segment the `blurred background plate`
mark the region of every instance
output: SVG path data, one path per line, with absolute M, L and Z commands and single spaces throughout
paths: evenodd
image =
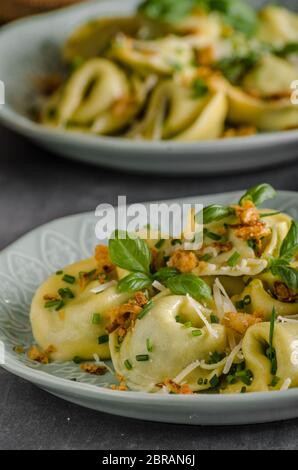
M 110 15 L 129 14 L 135 10 L 140 0 L 106 0 L 93 2 L 84 2 L 80 5 L 25 19 L 4 27 L 0 31 L 0 78 L 6 85 L 6 105 L 0 107 L 0 122 L 58 154 L 91 163 L 133 171 L 174 174 L 213 174 L 227 172 L 254 170 L 259 168 L 276 166 L 297 158 L 298 130 L 263 134 L 255 136 L 204 142 L 158 142 L 130 141 L 126 139 L 92 136 L 48 129 L 36 124 L 28 118 L 28 109 L 36 96 L 36 77 L 57 71 L 61 68 L 61 47 L 67 37 L 76 26 L 95 17 Z M 252 3 L 260 6 L 267 2 L 257 0 Z M 282 3 L 292 8 L 296 8 L 291 1 Z

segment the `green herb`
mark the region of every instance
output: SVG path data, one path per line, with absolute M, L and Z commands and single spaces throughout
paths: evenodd
M 276 376 L 275 375 L 272 379 L 272 380 L 269 386 L 274 387 L 280 382 L 280 378 Z
M 148 302 L 142 310 L 138 315 L 137 317 L 139 320 L 143 319 L 154 306 L 154 303 L 152 299 L 148 301 Z
M 75 356 L 73 359 L 73 362 L 76 364 L 80 364 L 86 361 L 84 360 L 86 359 L 84 359 L 79 356 Z
M 152 352 L 153 350 L 153 346 L 152 342 L 150 338 L 147 338 L 146 341 L 146 347 L 148 352 Z
M 185 328 L 191 328 L 192 326 L 192 322 L 190 321 L 185 322 L 183 325 Z
M 278 277 L 285 283 L 287 287 L 294 291 L 298 291 L 298 271 L 295 269 L 289 266 L 286 261 L 282 260 L 274 260 L 276 261 L 272 261 L 270 266 L 270 270 L 273 275 Z
M 235 373 L 235 377 L 240 378 L 242 382 L 246 385 L 250 386 L 253 380 L 253 374 L 250 369 L 245 369 L 247 370 L 238 371 Z
M 203 79 L 199 78 L 198 78 L 194 80 L 192 84 L 192 89 L 193 97 L 196 98 L 200 98 L 204 96 L 208 93 L 208 87 L 206 83 Z
M 212 260 L 213 255 L 209 253 L 207 253 L 205 254 L 198 259 L 201 261 L 203 261 L 208 262 L 211 258 Z
M 251 303 L 251 297 L 250 295 L 246 295 L 243 300 L 243 304 L 246 305 L 252 304 Z
M 45 301 L 44 307 L 48 309 L 50 309 L 51 308 L 56 310 L 57 311 L 61 309 L 64 305 L 64 304 L 63 300 L 50 300 L 46 302 Z
M 203 336 L 202 335 L 202 331 L 198 329 L 195 329 L 194 331 L 193 329 L 191 333 L 193 337 Z
M 217 375 L 214 375 L 209 381 L 209 383 L 211 387 L 212 388 L 216 388 L 219 384 L 219 382 L 220 384 L 219 379 Z
M 155 248 L 160 249 L 164 244 L 166 240 L 165 239 L 161 239 L 155 244 Z
M 149 360 L 149 355 L 145 354 L 140 354 L 142 355 L 136 355 L 136 360 L 140 362 L 144 362 Z
M 210 359 L 206 362 L 209 364 L 216 364 L 222 361 L 226 356 L 226 355 L 227 354 L 215 351 L 210 354 Z
M 174 277 L 169 278 L 166 284 L 173 294 L 180 295 L 184 295 L 188 294 L 195 299 L 199 301 L 204 301 L 212 299 L 211 289 L 205 281 L 193 274 L 181 274 Z
M 233 267 L 237 265 L 237 263 L 241 256 L 239 253 L 240 252 L 235 251 L 227 261 L 228 266 Z
M 198 385 L 203 385 L 203 381 L 204 383 L 203 378 L 199 378 L 197 382 Z
M 257 206 L 258 206 L 268 199 L 272 199 L 276 196 L 276 192 L 272 186 L 268 184 L 264 183 L 259 185 L 258 185 L 251 188 L 242 196 L 239 202 L 240 206 L 241 205 L 246 201 L 251 201 Z
M 280 56 L 281 57 L 286 57 L 289 55 L 298 53 L 298 43 L 296 42 L 290 42 L 280 47 L 278 47 L 274 48 L 272 52 L 276 55 Z
M 246 393 L 247 389 L 244 385 L 241 389 L 240 393 Z
M 274 211 L 276 212 L 272 212 L 264 213 L 260 214 L 260 218 L 270 217 L 273 216 L 277 215 L 281 213 L 281 211 Z
M 109 335 L 105 334 L 106 335 L 103 335 L 99 337 L 98 338 L 98 344 L 104 344 L 108 342 L 109 340 Z
M 63 274 L 63 270 L 58 270 L 56 273 L 56 275 L 62 275 Z
M 71 72 L 73 72 L 75 71 L 83 64 L 84 60 L 81 56 L 76 56 L 72 61 L 70 65 Z
M 128 293 L 136 292 L 140 290 L 142 290 L 151 286 L 152 282 L 152 278 L 148 275 L 144 273 L 140 272 L 135 272 L 137 273 L 132 273 L 125 277 L 120 280 L 118 284 L 117 288 L 119 292 L 130 292 Z
M 183 323 L 182 319 L 180 315 L 176 315 L 175 318 L 176 322 L 179 323 Z
M 120 231 L 116 230 L 109 242 L 109 251 L 110 257 L 113 263 L 121 268 L 134 272 L 142 272 L 147 274 L 150 272 L 151 256 L 149 248 L 146 242 L 139 238 L 131 238 L 127 232 Z
M 203 222 L 204 224 L 208 224 L 215 221 L 221 220 L 235 214 L 235 210 L 228 206 L 216 205 L 211 205 L 206 207 L 205 207 L 202 212 L 203 212 Z M 199 216 L 200 212 L 198 215 Z
M 48 108 L 46 112 L 48 120 L 49 119 L 55 119 L 58 115 L 58 109 L 55 107 L 52 106 Z
M 74 284 L 76 279 L 75 278 L 75 277 L 71 275 L 65 274 L 62 279 L 63 281 L 68 283 L 70 284 Z
M 159 269 L 153 276 L 154 279 L 159 281 L 162 282 L 166 281 L 167 280 L 172 277 L 179 275 L 179 271 L 175 268 L 166 267 Z
M 101 323 L 101 315 L 98 313 L 94 313 L 92 316 L 92 324 L 96 324 L 96 325 Z
M 252 239 L 254 238 L 247 240 L 247 245 L 252 249 L 253 249 L 255 252 L 257 248 L 257 244 L 256 239 Z
M 72 289 L 66 288 L 60 288 L 58 291 L 59 295 L 63 298 L 67 298 L 72 299 L 75 297 L 74 293 L 70 290 Z
M 257 64 L 259 62 L 261 57 L 260 54 L 254 51 L 252 51 L 245 55 L 236 55 L 229 57 L 224 58 L 217 62 L 216 66 L 232 84 L 239 85 L 246 74 L 252 70 Z
M 219 324 L 219 319 L 215 314 L 211 314 L 210 316 L 210 320 L 212 324 Z
M 213 232 L 211 232 L 206 229 L 204 229 L 203 233 L 205 234 L 203 235 L 215 241 L 218 241 L 222 239 L 222 236 Z
M 266 351 L 266 354 L 267 358 L 271 361 L 271 373 L 274 377 L 275 376 L 277 371 L 277 361 L 276 352 L 273 346 L 274 333 L 276 318 L 276 312 L 274 307 L 273 306 L 272 313 L 270 322 L 269 343 L 269 347 Z
M 132 370 L 133 367 L 130 361 L 128 359 L 124 361 L 124 364 L 127 370 Z
M 298 251 L 298 227 L 297 222 L 293 220 L 291 224 L 290 228 L 286 236 L 281 245 L 280 250 L 279 256 L 287 261 L 291 261 L 295 256 Z
M 235 302 L 235 306 L 238 312 L 239 311 L 240 311 L 244 309 L 244 305 L 243 300 L 239 300 L 241 301 L 237 301 Z

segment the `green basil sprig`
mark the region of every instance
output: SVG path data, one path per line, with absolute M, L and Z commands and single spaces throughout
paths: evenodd
M 287 235 L 283 241 L 281 247 L 280 246 L 279 258 L 271 260 L 269 267 L 270 270 L 273 275 L 279 277 L 284 284 L 290 289 L 294 291 L 298 291 L 298 272 L 295 268 L 291 267 L 290 263 L 295 256 L 298 251 L 298 227 L 296 221 L 292 221 L 292 223 Z
M 203 222 L 204 224 L 208 224 L 212 222 L 217 221 L 235 214 L 235 213 L 234 209 L 228 206 L 217 205 L 215 204 L 205 207 L 203 210 Z M 197 219 L 199 218 L 199 214 L 198 213 Z
M 266 355 L 269 360 L 270 360 L 271 364 L 271 372 L 275 377 L 277 370 L 277 360 L 275 348 L 273 346 L 274 331 L 275 327 L 276 317 L 276 312 L 274 307 L 273 306 L 272 313 L 270 323 L 269 342 L 269 346 L 267 350 L 266 351 Z
M 195 299 L 199 301 L 206 300 L 210 300 L 212 297 L 211 289 L 205 281 L 198 277 L 193 274 L 181 274 L 174 277 L 170 277 L 167 281 L 166 285 L 170 289 L 173 294 L 180 295 L 184 295 L 188 294 Z
M 298 271 L 292 267 L 288 265 L 289 264 L 285 261 L 281 260 L 275 260 L 277 261 L 273 261 L 270 267 L 271 273 L 275 276 L 279 277 L 284 284 L 290 289 L 294 291 L 298 291 Z
M 176 276 L 179 275 L 179 271 L 175 268 L 167 267 L 162 267 L 164 268 L 160 268 L 153 276 L 154 280 L 157 280 L 162 283 L 162 282 L 166 282 L 168 279 Z
M 281 246 L 279 256 L 284 259 L 288 261 L 292 260 L 296 254 L 298 250 L 298 227 L 297 222 L 293 220 L 291 224 L 291 226 L 287 234 L 287 235 L 283 241 Z
M 148 288 L 152 285 L 152 277 L 144 273 L 138 272 L 135 273 L 132 273 L 125 277 L 120 280 L 118 284 L 118 291 L 121 292 L 131 292 L 131 293 L 139 291 Z
M 109 252 L 112 263 L 128 271 L 150 273 L 151 254 L 147 243 L 143 240 L 137 237 L 130 237 L 127 232 L 121 232 L 117 230 L 109 241 Z
M 241 205 L 246 201 L 251 201 L 257 206 L 258 206 L 268 199 L 272 199 L 276 196 L 276 192 L 274 188 L 269 184 L 264 183 L 259 185 L 258 185 L 251 188 L 242 196 L 239 202 L 240 206 Z

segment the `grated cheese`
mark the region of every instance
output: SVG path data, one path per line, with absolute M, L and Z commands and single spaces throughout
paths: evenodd
M 223 309 L 223 313 L 228 313 L 230 312 L 237 313 L 237 311 L 235 307 L 221 283 L 217 277 L 214 284 L 214 285 L 218 287 L 219 290 L 222 297 Z
M 100 285 L 96 287 L 91 289 L 90 292 L 97 294 L 102 292 L 110 287 L 111 287 L 118 283 L 114 280 L 113 280 L 106 283 Z
M 209 323 L 207 319 L 200 309 L 200 307 L 199 303 L 188 294 L 186 295 L 189 302 L 193 307 L 205 325 L 208 331 L 212 336 L 216 338 L 218 337 L 218 333 L 217 332 Z
M 234 360 L 237 355 L 240 351 L 242 347 L 242 341 L 240 341 L 240 343 L 234 347 L 230 354 L 227 358 L 225 366 L 223 370 L 223 374 L 228 374 L 230 370 Z
M 164 285 L 159 282 L 160 281 L 155 280 L 152 284 L 153 287 L 161 292 L 162 291 L 166 290 L 167 289 Z
M 183 380 L 186 377 L 194 370 L 199 367 L 200 367 L 201 363 L 200 360 L 197 360 L 190 364 L 177 375 L 173 380 L 176 383 L 180 385 Z
M 104 367 L 106 367 L 107 370 L 113 375 L 115 375 L 114 371 L 108 366 L 105 362 L 101 361 L 98 355 L 99 354 L 94 353 L 93 356 L 94 360 L 96 364 L 96 365 Z
M 284 382 L 280 389 L 280 391 L 284 391 L 288 390 L 292 382 L 291 378 L 287 378 Z

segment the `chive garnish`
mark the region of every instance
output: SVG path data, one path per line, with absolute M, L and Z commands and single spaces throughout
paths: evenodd
M 75 356 L 73 359 L 73 361 L 75 364 L 79 364 L 83 362 L 85 362 L 85 360 L 79 356 Z
M 241 255 L 240 256 L 239 252 L 235 251 L 230 257 L 227 261 L 228 266 L 232 267 L 236 266 L 239 259 Z
M 153 346 L 152 342 L 150 338 L 147 338 L 146 340 L 146 344 L 147 350 L 148 352 L 152 352 L 153 350 Z
M 63 270 L 58 270 L 56 273 L 56 275 L 62 275 L 63 274 Z
M 98 344 L 104 344 L 108 342 L 109 340 L 109 335 L 105 334 L 107 335 L 103 335 L 99 337 L 98 338 Z
M 209 381 L 210 386 L 213 388 L 217 387 L 219 384 L 219 379 L 217 375 L 214 375 Z
M 276 314 L 275 307 L 273 307 L 272 312 L 270 323 L 269 343 L 269 347 L 266 351 L 266 355 L 267 357 L 271 362 L 271 374 L 275 376 L 277 371 L 277 360 L 275 348 L 273 348 L 273 341 L 275 324 L 276 318 Z
M 202 331 L 198 329 L 194 330 L 192 330 L 192 335 L 193 337 L 197 337 L 202 335 Z
M 99 324 L 101 321 L 101 315 L 98 313 L 93 313 L 92 318 L 92 324 Z
M 175 318 L 176 322 L 179 323 L 183 323 L 180 315 L 176 315 Z
M 246 295 L 243 300 L 243 304 L 246 305 L 252 304 L 251 303 L 251 297 L 250 295 Z
M 246 393 L 247 389 L 244 385 L 241 389 L 240 393 Z
M 221 240 L 222 236 L 216 233 L 208 231 L 207 229 L 204 229 L 204 235 L 209 238 L 213 240 L 217 241 Z
M 71 275 L 65 274 L 62 279 L 63 281 L 68 283 L 70 284 L 74 284 L 75 282 L 75 277 Z
M 203 261 L 208 262 L 211 258 L 212 260 L 213 255 L 209 253 L 207 253 L 205 254 L 198 259 L 201 261 Z
M 61 309 L 64 305 L 64 304 L 63 300 L 52 300 L 45 302 L 45 303 L 44 307 L 48 309 L 48 308 L 52 308 L 56 310 L 57 311 Z
M 140 362 L 144 362 L 149 360 L 149 355 L 145 354 L 140 354 L 142 355 L 136 355 L 136 360 Z
M 244 305 L 243 300 L 239 300 L 241 301 L 236 301 L 235 306 L 237 310 L 242 310 L 244 309 Z
M 224 353 L 220 353 L 216 351 L 214 351 L 214 352 L 210 354 L 210 358 L 207 363 L 210 364 L 216 364 L 220 362 L 220 361 L 226 357 L 226 354 Z
M 240 378 L 242 382 L 246 385 L 250 386 L 253 380 L 253 373 L 248 369 L 240 371 L 239 371 L 235 373 L 235 377 Z
M 139 319 L 143 319 L 147 314 L 153 307 L 154 305 L 154 303 L 151 299 L 145 306 L 142 310 L 138 315 L 137 318 Z
M 210 316 L 210 320 L 212 324 L 219 324 L 219 319 L 215 314 L 211 314 Z
M 183 325 L 185 328 L 189 328 L 192 327 L 192 322 L 190 321 L 188 321 L 183 324 Z
M 197 382 L 199 386 L 200 385 L 203 385 L 203 378 L 199 378 Z
M 270 385 L 268 386 L 274 387 L 279 383 L 280 379 L 279 377 L 275 376 L 272 378 L 272 381 Z
M 60 288 L 58 291 L 59 295 L 63 298 L 67 298 L 71 299 L 75 297 L 74 293 L 70 290 L 72 289 L 66 288 Z
M 132 365 L 131 363 L 128 359 L 124 361 L 124 364 L 127 370 L 132 370 Z
M 155 248 L 160 249 L 163 245 L 165 243 L 165 239 L 161 239 L 155 244 Z

